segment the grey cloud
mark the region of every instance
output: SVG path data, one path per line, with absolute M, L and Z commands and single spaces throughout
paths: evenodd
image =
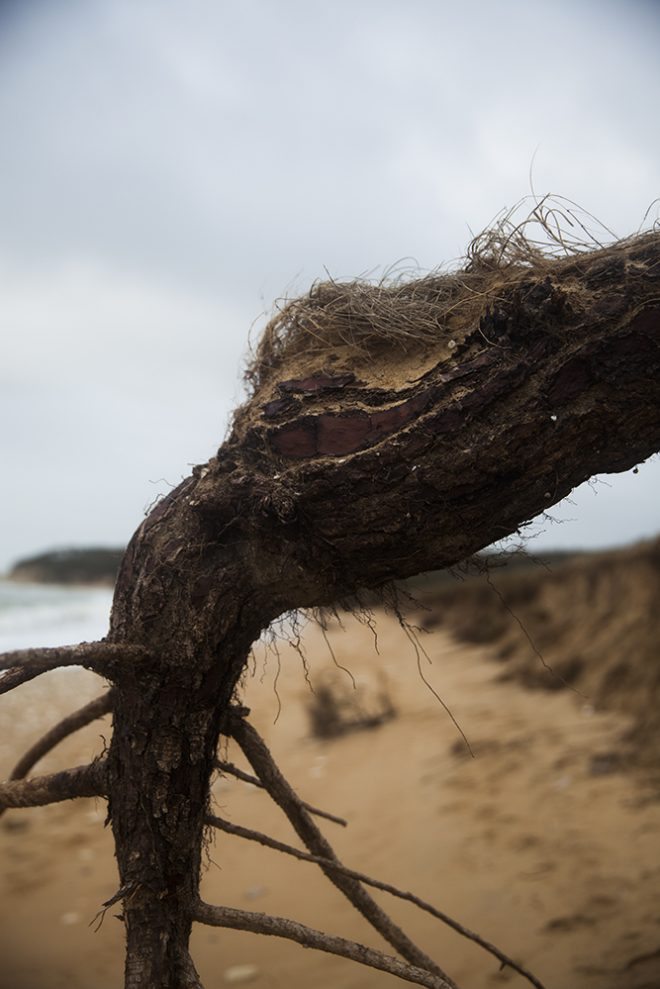
M 158 476 L 176 481 L 189 462 L 207 457 L 222 436 L 229 409 L 240 397 L 238 370 L 250 322 L 285 290 L 300 291 L 326 271 L 347 278 L 412 256 L 424 269 L 459 255 L 470 234 L 526 192 L 533 153 L 536 191 L 555 191 L 577 199 L 624 235 L 636 227 L 657 190 L 660 136 L 649 123 L 652 94 L 658 91 L 658 18 L 650 4 L 536 2 L 441 4 L 419 0 L 337 0 L 331 5 L 251 0 L 242 3 L 73 0 L 4 5 L 0 19 L 0 324 L 3 335 L 1 414 L 8 428 L 4 458 L 22 479 L 23 492 L 5 489 L 3 513 L 16 521 L 1 549 L 6 558 L 41 542 L 88 540 L 127 538 Z M 48 464 L 48 498 L 39 500 L 40 464 Z M 645 502 L 640 531 L 651 531 L 654 514 Z

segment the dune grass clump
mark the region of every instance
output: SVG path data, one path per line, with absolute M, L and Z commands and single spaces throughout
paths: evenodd
M 306 703 L 312 737 L 326 739 L 335 738 L 357 731 L 376 728 L 396 717 L 396 709 L 384 679 L 377 688 L 361 683 L 349 685 L 338 670 L 327 670 Z

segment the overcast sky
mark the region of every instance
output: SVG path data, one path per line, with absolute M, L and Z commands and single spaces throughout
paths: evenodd
M 529 192 L 530 164 L 536 193 L 556 192 L 577 201 L 622 236 L 638 228 L 650 203 L 659 195 L 660 13 L 654 2 L 442 2 L 438 0 L 276 0 L 44 0 L 0 0 L 0 410 L 2 455 L 0 569 L 18 556 L 57 545 L 123 544 L 151 501 L 212 454 L 224 435 L 228 412 L 241 397 L 240 369 L 251 325 L 281 294 L 302 291 L 327 270 L 337 277 L 376 272 L 405 257 L 428 269 L 462 254 L 473 231 Z M 619 544 L 660 530 L 658 459 L 633 474 L 610 476 L 555 515 L 576 520 L 542 529 L 541 545 L 590 546 Z

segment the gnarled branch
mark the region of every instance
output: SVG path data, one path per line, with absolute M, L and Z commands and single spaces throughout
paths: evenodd
M 37 762 L 66 738 L 111 711 L 114 699 L 114 692 L 110 690 L 60 721 L 47 732 L 32 746 L 24 754 L 16 764 L 10 775 L 11 780 L 23 779 Z
M 334 851 L 303 806 L 297 795 L 276 765 L 265 743 L 253 727 L 240 717 L 228 718 L 228 730 L 238 743 L 272 798 L 284 811 L 298 835 L 313 854 L 337 862 Z M 353 905 L 401 956 L 413 965 L 435 973 L 451 985 L 451 980 L 389 917 L 355 879 L 321 865 L 326 876 L 347 898 Z
M 42 736 L 35 744 L 28 749 L 14 767 L 10 775 L 10 781 L 23 779 L 36 763 L 68 736 L 109 712 L 112 708 L 114 698 L 113 691 L 111 690 L 63 719 Z M 0 808 L 0 817 L 6 809 L 8 805 Z
M 41 759 L 65 738 L 109 712 L 112 708 L 114 697 L 113 691 L 110 690 L 63 719 L 42 736 L 35 744 L 28 749 L 14 767 L 10 776 L 11 781 L 23 779 L 37 762 Z M 4 812 L 8 807 L 0 807 L 0 817 Z
M 75 666 L 81 666 L 100 675 L 111 677 L 116 672 L 118 661 L 142 659 L 148 654 L 143 647 L 120 643 L 120 644 L 99 641 L 90 643 L 85 642 L 74 645 L 12 651 L 0 655 L 0 671 L 6 671 L 0 678 L 0 695 L 46 672 L 59 668 Z
M 126 651 L 130 646 L 111 644 L 101 641 L 94 641 L 62 646 L 15 650 L 0 654 L 0 670 L 15 668 L 30 669 L 34 668 L 39 670 L 76 665 L 92 668 Z
M 222 772 L 235 777 L 235 778 L 261 789 L 265 789 L 264 785 L 257 777 L 243 771 L 231 763 L 217 759 L 214 766 Z M 313 806 L 301 800 L 301 805 L 312 815 L 324 818 L 343 827 L 347 826 L 348 822 L 342 818 Z
M 90 797 L 103 796 L 106 790 L 105 773 L 106 764 L 103 758 L 90 764 L 47 775 L 24 780 L 16 780 L 0 784 L 0 809 L 40 806 L 80 797 Z
M 321 932 L 292 920 L 228 907 L 212 906 L 200 901 L 194 913 L 194 920 L 208 925 L 280 937 L 297 942 L 305 947 L 309 947 L 346 958 L 372 968 L 380 970 L 429 989 L 457 989 L 455 983 L 446 977 L 407 963 L 355 942 Z
M 494 945 L 433 906 L 415 895 L 351 869 L 336 861 L 307 853 L 260 832 L 234 824 L 214 815 L 208 815 L 206 819 L 208 824 L 226 833 L 250 840 L 303 861 L 318 865 L 333 872 L 341 874 L 413 904 L 435 917 L 461 935 L 477 944 L 498 959 L 502 966 L 506 966 L 517 972 L 525 978 L 537 989 L 544 989 L 543 984 L 523 966 L 517 963 Z
M 187 958 L 191 903 L 196 903 L 209 776 L 218 730 L 241 676 L 251 644 L 271 621 L 293 609 L 326 605 L 366 588 L 459 562 L 549 508 L 594 473 L 624 470 L 660 449 L 660 235 L 654 234 L 581 256 L 546 263 L 535 250 L 512 260 L 474 253 L 465 272 L 393 286 L 318 285 L 303 305 L 290 307 L 267 330 L 253 370 L 253 389 L 219 452 L 159 502 L 132 539 L 118 575 L 110 632 L 112 642 L 144 643 L 154 662 L 129 664 L 126 678 L 120 675 L 108 775 L 113 826 L 121 884 L 137 883 L 140 893 L 124 903 L 127 938 L 126 984 L 178 989 Z M 334 854 L 257 745 L 252 766 L 286 811 L 312 854 L 335 860 Z M 327 869 L 328 876 L 419 970 L 433 966 L 387 919 L 356 880 Z M 425 315 L 420 332 L 407 332 L 420 304 Z

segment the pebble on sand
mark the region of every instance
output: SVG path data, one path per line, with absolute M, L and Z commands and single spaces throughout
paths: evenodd
M 64 925 L 68 926 L 77 924 L 81 922 L 81 914 L 74 912 L 68 912 L 60 915 L 60 922 Z
M 258 967 L 252 964 L 243 964 L 229 967 L 224 971 L 223 976 L 225 982 L 232 984 L 238 984 L 252 981 L 258 977 L 260 973 Z

